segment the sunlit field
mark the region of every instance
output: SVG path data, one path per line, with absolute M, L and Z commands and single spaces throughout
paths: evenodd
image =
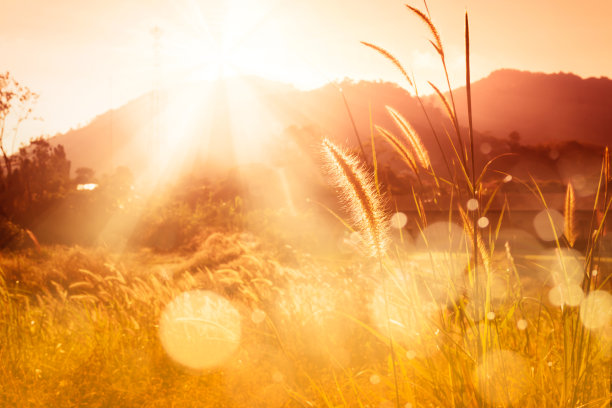
M 345 139 L 298 126 L 260 144 L 254 137 L 228 141 L 229 128 L 250 131 L 274 113 L 226 118 L 239 99 L 245 111 L 257 103 L 250 84 L 221 79 L 211 90 L 185 91 L 164 107 L 161 116 L 169 118 L 154 136 L 163 139 L 157 146 L 142 146 L 139 153 L 153 157 L 143 176 L 121 166 L 98 178 L 88 168 L 79 168 L 73 177 L 65 150 L 40 139 L 11 156 L 4 151 L 0 182 L 0 407 L 402 407 L 609 407 L 612 402 L 612 238 L 610 224 L 612 170 L 608 146 L 591 147 L 597 160 L 575 163 L 561 184 L 502 163 L 527 157 L 564 157 L 567 151 L 542 145 L 527 149 L 511 134 L 508 152 L 476 140 L 472 112 L 469 20 L 465 14 L 465 112 L 459 112 L 459 97 L 451 86 L 446 50 L 427 8 L 408 7 L 408 20 L 419 25 L 439 60 L 445 86 L 418 89 L 413 73 L 385 45 L 366 41 L 361 45 L 376 59 L 398 71 L 430 127 L 417 133 L 401 106 L 382 105 L 386 122 L 355 117 L 341 88 L 339 92 L 352 134 Z M 198 155 L 204 143 L 186 136 L 196 110 L 209 110 L 213 138 L 206 158 Z M 21 95 L 20 104 L 33 99 L 6 76 L 0 76 L 3 130 L 13 95 Z M 253 151 L 272 160 L 264 165 L 241 163 L 241 156 Z M 355 120 L 369 122 L 369 133 L 358 132 Z M 201 91 L 212 94 L 210 101 L 193 97 Z M 442 115 L 432 116 L 430 106 L 435 103 Z

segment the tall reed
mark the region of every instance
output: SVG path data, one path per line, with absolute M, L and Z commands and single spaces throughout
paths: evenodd
M 440 305 L 440 331 L 450 338 L 458 332 L 463 339 L 455 343 L 455 350 L 439 349 L 446 358 L 449 385 L 460 384 L 466 394 L 452 399 L 451 406 L 515 406 L 521 401 L 529 401 L 528 406 L 585 406 L 602 388 L 587 384 L 587 373 L 601 372 L 601 360 L 594 359 L 597 336 L 581 323 L 578 309 L 565 307 L 557 314 L 541 299 L 530 299 L 523 294 L 522 284 L 509 243 L 505 245 L 508 275 L 500 274 L 501 267 L 493 251 L 507 210 L 507 201 L 495 226 L 489 226 L 488 210 L 502 183 L 487 194 L 482 184 L 496 158 L 478 170 L 476 163 L 472 108 L 469 19 L 465 13 L 465 48 L 468 146 L 464 143 L 446 62 L 446 57 L 439 33 L 432 21 L 425 2 L 426 13 L 408 4 L 408 9 L 426 24 L 433 38 L 430 42 L 440 57 L 448 88 L 447 95 L 430 82 L 450 121 L 456 137 L 447 139 L 456 158 L 447 157 L 416 88 L 414 79 L 409 77 L 401 62 L 386 49 L 366 42 L 362 43 L 379 53 L 393 64 L 407 80 L 420 102 L 448 170 L 448 180 L 444 180 L 450 191 L 449 221 L 457 217 L 462 223 L 471 260 L 467 265 L 464 297 Z M 583 290 L 585 295 L 596 288 L 602 288 L 602 282 L 595 282 L 599 250 L 606 220 L 612 203 L 608 190 L 610 179 L 609 153 L 606 147 L 594 207 L 594 216 L 586 243 Z M 406 119 L 393 108 L 386 108 L 401 130 L 410 149 L 389 131 L 377 125 L 378 133 L 419 177 L 417 163 L 437 180 L 427 152 Z M 555 240 L 559 254 L 566 247 L 573 248 L 579 238 L 576 231 L 576 197 L 570 182 L 567 186 L 564 210 L 564 241 Z M 562 373 L 544 372 L 537 361 L 539 348 L 544 346 L 549 352 L 562 355 Z M 509 293 L 509 302 L 504 310 L 495 305 L 500 276 L 513 281 L 514 291 Z M 427 224 L 421 198 L 412 190 L 420 219 L 417 225 L 422 230 Z M 500 368 L 509 357 L 521 360 L 514 373 L 500 374 Z M 430 381 L 445 375 L 431 371 L 435 366 L 432 360 L 427 360 L 422 375 Z M 544 209 L 549 209 L 538 184 L 528 187 L 541 201 Z M 546 337 L 544 330 L 549 325 L 561 335 L 560 340 Z M 488 379 L 502 375 L 505 386 L 499 388 Z M 475 381 L 466 381 L 465 375 L 474 369 L 472 365 L 478 367 Z M 516 342 L 522 330 L 525 338 L 524 349 L 518 348 Z M 513 330 L 509 325 L 518 313 L 524 316 Z M 526 305 L 530 302 L 536 303 L 536 313 L 531 316 Z M 600 397 L 590 402 L 608 404 L 611 397 Z M 387 258 L 387 269 L 397 268 L 397 261 Z M 534 330 L 526 330 L 528 317 L 534 320 Z M 560 395 L 551 391 L 562 378 Z M 475 338 L 477 345 L 475 349 L 467 342 L 467 338 Z M 561 268 L 567 271 L 566 259 L 560 257 Z M 532 366 L 530 375 L 525 369 L 528 360 Z M 431 284 L 425 284 L 425 291 L 433 292 Z M 459 199 L 456 213 L 452 199 Z M 529 354 L 535 346 L 536 357 Z M 405 292 L 406 302 L 412 294 Z M 466 367 L 465 355 L 471 362 Z M 401 370 L 405 369 L 404 363 L 400 361 Z M 545 321 L 545 316 L 550 316 L 550 322 Z M 398 248 L 396 257 L 402 257 Z M 551 228 L 556 228 L 550 218 Z

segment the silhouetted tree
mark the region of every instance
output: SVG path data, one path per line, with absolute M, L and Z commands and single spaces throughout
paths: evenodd
M 520 133 L 515 130 L 511 132 L 508 136 L 508 144 L 511 150 L 513 151 L 517 149 L 520 145 L 520 142 L 521 138 Z
M 52 147 L 49 142 L 40 138 L 31 141 L 30 146 L 22 147 L 17 155 L 11 158 L 11 169 L 4 177 L 5 181 L 0 187 L 0 206 L 3 210 L 5 216 L 27 228 L 36 219 L 36 215 L 41 213 L 63 198 L 71 187 L 70 178 L 70 163 L 67 159 L 62 145 Z
M 77 184 L 83 184 L 90 183 L 94 182 L 95 178 L 94 177 L 95 173 L 93 169 L 86 167 L 80 167 L 75 170 L 76 178 L 75 176 L 74 182 Z
M 12 130 L 13 137 L 15 137 L 20 124 L 28 118 L 32 112 L 32 105 L 36 102 L 38 95 L 34 93 L 28 88 L 19 84 L 8 72 L 0 75 L 0 147 L 4 160 L 4 172 L 6 176 L 10 176 L 12 172 L 12 162 L 5 148 L 5 141 L 10 130 Z M 12 126 L 12 129 L 7 129 L 8 126 Z

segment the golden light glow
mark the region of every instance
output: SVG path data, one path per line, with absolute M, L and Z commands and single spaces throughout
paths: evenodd
M 97 188 L 98 186 L 97 184 L 93 183 L 87 183 L 85 184 L 78 184 L 76 188 L 79 191 L 91 191 Z
M 271 2 L 265 2 L 225 0 L 217 2 L 206 2 L 188 1 L 179 3 L 175 6 L 181 21 L 181 26 L 171 26 L 163 32 L 160 50 L 168 71 L 182 72 L 182 80 L 208 80 L 237 75 L 243 73 L 256 74 L 266 62 L 256 56 L 262 48 L 271 53 L 283 53 L 282 42 L 277 40 L 262 22 L 277 10 Z M 275 36 L 283 37 L 275 26 Z M 253 42 L 260 43 L 258 47 L 253 47 Z
M 553 241 L 558 238 L 563 234 L 564 224 L 564 217 L 558 210 L 551 209 L 541 211 L 534 217 L 533 224 L 536 232 L 539 238 L 545 241 Z
M 390 220 L 391 226 L 396 229 L 402 229 L 407 223 L 407 219 L 408 221 L 406 214 L 405 214 L 401 212 L 396 212 L 398 213 L 393 214 Z
M 510 292 L 507 281 L 497 273 L 494 272 L 489 274 L 484 273 L 480 273 L 476 276 L 475 281 L 486 283 L 478 286 L 472 285 L 467 285 L 467 289 L 466 293 L 469 300 L 466 311 L 472 320 L 479 321 L 486 317 L 490 320 L 494 320 L 495 312 L 499 311 L 504 304 L 508 297 Z
M 227 361 L 237 349 L 240 343 L 241 331 L 240 315 L 230 302 L 212 292 L 196 290 L 181 294 L 168 304 L 162 314 L 159 325 L 159 334 L 161 342 L 165 350 L 172 359 L 187 367 L 198 370 L 212 368 L 220 365 Z
M 608 327 L 612 324 L 612 295 L 608 292 L 601 290 L 595 290 L 588 295 L 582 302 L 580 306 L 580 316 L 582 324 L 589 329 L 600 329 Z
M 516 353 L 506 350 L 499 351 L 493 351 L 487 354 L 484 360 L 477 368 L 475 374 L 477 379 L 483 386 L 480 392 L 481 397 L 494 406 L 515 406 L 527 392 L 531 383 L 530 374 L 526 360 Z
M 584 297 L 584 293 L 582 289 L 578 284 L 572 283 L 569 284 L 561 283 L 550 290 L 548 297 L 552 305 L 559 306 L 579 306 Z
M 580 252 L 573 249 L 555 249 L 550 251 L 551 260 L 549 264 L 550 276 L 554 285 L 570 285 L 575 284 L 579 285 L 582 281 L 584 276 L 584 261 Z

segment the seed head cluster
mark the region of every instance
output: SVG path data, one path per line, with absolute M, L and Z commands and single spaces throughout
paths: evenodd
M 371 176 L 364 169 L 357 157 L 343 151 L 326 138 L 322 143 L 323 153 L 327 168 L 333 182 L 341 190 L 343 202 L 350 212 L 353 222 L 361 236 L 371 256 L 381 256 L 384 252 L 388 242 L 389 218 L 385 210 L 384 201 L 376 188 Z

